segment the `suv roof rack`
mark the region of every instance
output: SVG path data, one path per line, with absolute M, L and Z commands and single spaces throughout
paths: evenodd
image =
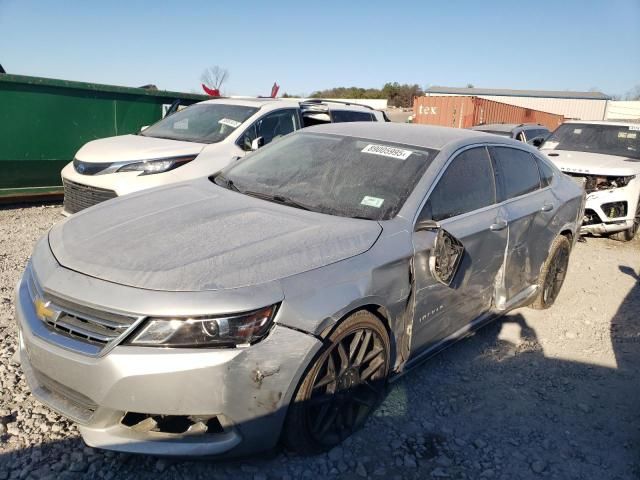
M 374 108 L 368 105 L 358 103 L 342 101 L 338 100 L 317 98 L 310 99 L 304 100 L 299 103 L 304 104 L 314 104 L 333 103 L 352 106 L 350 105 L 362 107 L 372 110 L 376 110 Z

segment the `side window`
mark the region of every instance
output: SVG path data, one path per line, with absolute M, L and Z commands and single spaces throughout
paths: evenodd
M 257 136 L 263 138 L 263 144 L 265 145 L 269 143 L 273 140 L 299 129 L 297 111 L 293 109 L 277 111 L 267 115 L 256 122 Z
M 495 203 L 495 180 L 490 158 L 485 147 L 477 147 L 465 151 L 459 155 L 451 162 L 433 190 L 425 207 L 425 212 L 432 220 L 439 221 L 479 209 Z
M 552 168 L 547 165 L 544 161 L 536 157 L 536 161 L 538 165 L 539 170 L 541 179 L 541 185 L 543 188 L 550 185 L 552 181 L 554 174 Z
M 355 111 L 341 110 L 333 110 L 331 113 L 333 123 L 355 122 L 362 121 L 373 121 L 374 119 L 373 114 L 366 112 Z
M 271 113 L 260 119 L 248 128 L 238 141 L 238 145 L 245 150 L 250 150 L 252 141 L 259 137 L 262 137 L 261 146 L 265 145 L 278 138 L 299 129 L 300 127 L 298 112 L 294 109 L 288 109 L 286 110 L 281 110 Z
M 531 154 L 525 151 L 513 148 L 505 147 L 491 147 L 491 153 L 496 162 L 499 176 L 501 180 L 503 194 L 501 200 L 505 200 L 523 195 L 539 189 L 541 184 L 539 171 L 534 158 Z

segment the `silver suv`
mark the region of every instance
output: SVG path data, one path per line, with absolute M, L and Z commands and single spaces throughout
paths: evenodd
M 54 226 L 37 245 L 17 290 L 16 308 L 22 368 L 35 398 L 80 424 L 80 432 L 88 445 L 122 451 L 171 455 L 243 454 L 273 447 L 281 438 L 291 449 L 309 453 L 332 447 L 360 427 L 382 398 L 387 379 L 397 376 L 503 313 L 520 306 L 551 307 L 561 288 L 583 213 L 584 191 L 535 149 L 517 141 L 467 130 L 373 122 L 312 126 L 260 149 L 212 176 L 139 193 L 94 206 Z

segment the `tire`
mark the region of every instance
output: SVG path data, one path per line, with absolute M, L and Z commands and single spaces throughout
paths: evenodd
M 610 238 L 620 241 L 625 242 L 631 241 L 635 236 L 640 228 L 640 200 L 639 198 L 634 219 L 634 223 L 632 227 L 628 229 L 610 235 Z
M 556 300 L 565 279 L 568 265 L 571 248 L 571 244 L 568 238 L 562 235 L 558 235 L 552 244 L 549 255 L 542 267 L 538 281 L 538 293 L 535 299 L 529 306 L 534 309 L 546 309 L 551 307 Z
M 359 311 L 347 317 L 329 336 L 326 345 L 311 365 L 301 382 L 288 413 L 283 430 L 283 443 L 288 449 L 301 454 L 313 454 L 328 450 L 339 443 L 362 426 L 384 397 L 390 363 L 390 341 L 385 327 L 377 317 L 368 311 Z

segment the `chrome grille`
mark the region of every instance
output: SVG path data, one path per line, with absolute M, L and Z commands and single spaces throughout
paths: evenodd
M 61 298 L 48 292 L 43 292 L 30 272 L 27 285 L 34 304 L 38 298 L 45 302 L 45 307 L 54 314 L 48 318 L 39 318 L 49 330 L 87 345 L 86 349 L 79 349 L 83 353 L 94 355 L 103 354 L 122 340 L 127 333 L 133 329 L 143 317 L 132 316 L 100 310 Z
M 63 178 L 64 194 L 64 210 L 69 213 L 74 213 L 97 204 L 104 201 L 117 197 L 116 191 L 81 184 L 64 179 Z

